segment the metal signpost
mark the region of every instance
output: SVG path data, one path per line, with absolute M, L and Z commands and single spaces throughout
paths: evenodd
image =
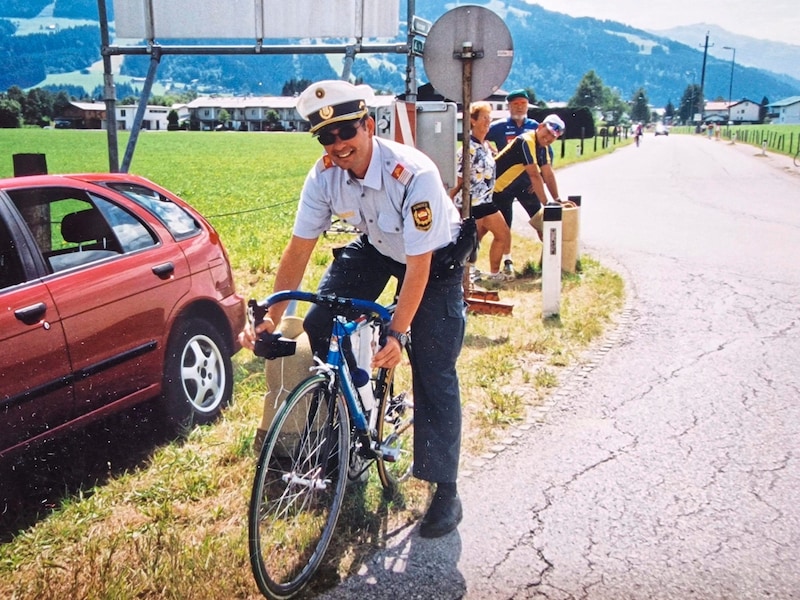
M 434 23 L 426 38 L 423 59 L 426 73 L 437 92 L 448 98 L 460 101 L 462 106 L 462 218 L 469 218 L 471 210 L 470 178 L 471 170 L 470 143 L 470 105 L 473 100 L 486 98 L 499 89 L 510 71 L 513 58 L 513 44 L 510 32 L 500 17 L 490 10 L 479 6 L 466 5 L 454 8 L 443 15 Z M 497 293 L 479 289 L 470 281 L 468 269 L 464 278 L 465 299 L 473 311 L 495 314 L 510 314 L 513 305 L 498 301 Z

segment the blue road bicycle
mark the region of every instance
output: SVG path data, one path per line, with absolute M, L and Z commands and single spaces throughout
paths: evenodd
M 254 324 L 260 324 L 272 304 L 288 301 L 310 302 L 328 308 L 334 313 L 333 328 L 326 362 L 317 360 L 309 377 L 297 385 L 282 404 L 273 420 L 258 459 L 249 508 L 249 548 L 252 571 L 261 593 L 272 600 L 291 598 L 306 586 L 320 565 L 330 544 L 339 515 L 348 481 L 363 480 L 374 463 L 386 496 L 393 496 L 399 483 L 410 475 L 413 464 L 413 401 L 409 368 L 406 361 L 394 369 L 379 369 L 372 373 L 368 364 L 359 366 L 353 346 L 358 346 L 358 356 L 363 355 L 365 343 L 376 342 L 383 344 L 394 307 L 363 300 L 322 295 L 298 291 L 276 292 L 262 302 L 250 301 L 250 311 Z M 256 344 L 255 353 L 268 359 L 294 354 L 293 342 L 275 334 L 263 337 Z

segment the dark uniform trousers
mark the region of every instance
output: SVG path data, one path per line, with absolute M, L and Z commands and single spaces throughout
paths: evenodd
M 455 482 L 457 477 L 461 437 L 461 403 L 456 363 L 464 338 L 466 318 L 466 306 L 463 296 L 462 280 L 463 268 L 454 268 L 442 273 L 432 273 L 411 327 L 410 361 L 412 369 L 414 400 L 414 477 L 433 482 Z M 348 245 L 334 251 L 334 260 L 320 282 L 318 292 L 374 301 L 380 296 L 392 276 L 398 278 L 398 290 L 405 273 L 405 265 L 381 254 L 368 242 L 365 235 Z M 304 326 L 315 353 L 323 357 L 327 355 L 333 315 L 327 309 L 313 305 L 304 320 Z
M 517 199 L 530 217 L 536 214 L 541 207 L 541 203 L 536 194 L 527 191 L 531 184 L 528 175 L 524 173 L 502 191 L 493 193 L 493 203 L 496 205 L 510 227 L 512 225 L 513 211 L 513 200 Z

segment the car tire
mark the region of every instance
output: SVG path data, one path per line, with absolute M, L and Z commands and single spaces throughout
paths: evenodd
M 231 357 L 223 337 L 211 323 L 199 318 L 188 318 L 178 322 L 170 337 L 165 358 L 163 394 L 167 417 L 179 430 L 213 422 L 229 403 L 232 396 L 233 382 Z

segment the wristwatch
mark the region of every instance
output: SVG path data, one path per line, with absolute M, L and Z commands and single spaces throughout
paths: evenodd
M 388 329 L 387 332 L 388 335 L 394 338 L 400 343 L 401 349 L 406 347 L 409 340 L 409 335 L 406 333 L 401 333 L 391 329 Z

